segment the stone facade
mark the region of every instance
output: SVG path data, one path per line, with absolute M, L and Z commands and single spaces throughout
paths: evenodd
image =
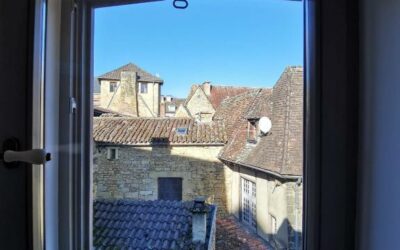
M 110 72 L 104 74 L 98 77 L 100 88 L 99 101 L 97 101 L 101 108 L 108 109 L 123 114 L 131 116 L 148 117 L 160 117 L 160 94 L 163 81 L 157 77 L 146 72 L 135 65 L 130 63 Z
M 114 160 L 108 160 L 107 157 L 108 146 L 96 145 L 94 159 L 94 198 L 113 198 L 118 199 L 123 198 L 153 200 L 158 198 L 157 178 L 166 177 L 179 177 L 183 179 L 183 200 L 192 200 L 198 196 L 207 196 L 210 202 L 215 203 L 218 207 L 218 216 L 225 216 L 229 210 L 230 206 L 230 196 L 231 170 L 218 160 L 217 155 L 223 146 L 168 146 L 138 147 L 124 146 L 118 147 L 118 159 Z
M 295 180 L 291 181 L 279 179 L 271 175 L 257 170 L 251 169 L 235 164 L 229 164 L 231 171 L 232 169 L 230 186 L 231 194 L 231 212 L 236 218 L 241 219 L 241 182 L 243 178 L 256 184 L 256 222 L 257 224 L 256 233 L 264 239 L 268 241 L 278 249 L 301 249 L 302 213 L 302 183 L 299 183 Z
M 197 120 L 206 122 L 211 121 L 215 111 L 214 107 L 212 105 L 203 89 L 199 87 L 195 91 L 190 99 L 186 102 L 186 107 L 192 116 L 197 119 Z

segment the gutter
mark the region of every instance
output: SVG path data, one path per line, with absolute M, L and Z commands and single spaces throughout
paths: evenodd
M 235 162 L 231 160 L 228 160 L 224 158 L 220 157 L 218 157 L 220 160 L 243 166 L 249 168 L 253 169 L 269 174 L 277 177 L 282 179 L 297 180 L 302 179 L 302 176 L 294 175 L 282 175 L 273 171 L 254 166 L 254 165 L 247 164 L 239 162 Z

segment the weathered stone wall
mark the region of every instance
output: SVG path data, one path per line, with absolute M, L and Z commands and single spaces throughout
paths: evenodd
M 241 187 L 241 179 L 243 178 L 256 183 L 256 206 L 257 234 L 274 245 L 279 249 L 301 249 L 302 225 L 302 194 L 303 186 L 296 184 L 296 181 L 284 181 L 266 173 L 234 164 L 230 166 L 232 171 L 231 183 L 231 213 L 240 220 L 241 199 L 240 201 Z M 276 228 L 273 228 L 271 215 L 276 219 Z
M 302 225 L 303 203 L 303 184 L 298 184 L 295 182 L 288 182 L 285 184 L 287 187 L 287 210 L 289 241 L 288 250 L 298 250 L 302 249 Z
M 229 210 L 231 193 L 230 187 L 231 179 L 231 170 L 218 160 L 217 155 L 223 146 L 179 146 L 163 147 L 159 146 L 149 147 L 119 147 L 118 160 L 107 160 L 107 147 L 100 146 L 96 146 L 94 158 L 94 172 L 93 176 L 94 186 L 94 198 L 128 198 L 137 199 L 154 200 L 158 198 L 157 181 L 158 177 L 178 177 L 183 178 L 183 200 L 192 200 L 196 197 L 202 195 L 209 197 L 209 200 L 218 206 L 218 212 L 219 216 L 225 216 Z
M 210 120 L 206 120 L 207 117 L 203 117 L 205 118 L 204 122 L 211 121 L 211 119 L 215 112 L 215 110 L 207 97 L 204 92 L 201 88 L 198 88 L 188 102 L 186 106 L 189 111 L 193 117 L 196 117 L 196 114 L 201 113 L 206 113 L 210 114 L 209 116 Z
M 138 106 L 139 116 L 142 117 L 159 117 L 160 115 L 160 85 L 157 83 L 149 83 L 151 82 L 147 83 L 147 93 L 140 93 L 140 87 L 139 85 L 138 97 Z M 138 84 L 140 85 L 141 83 Z

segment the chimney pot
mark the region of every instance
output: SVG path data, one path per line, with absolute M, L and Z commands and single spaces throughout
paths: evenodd
M 206 240 L 207 225 L 207 221 L 208 207 L 205 202 L 206 198 L 202 196 L 194 199 L 193 206 L 191 210 L 192 212 L 192 241 L 195 243 L 200 243 L 204 244 Z

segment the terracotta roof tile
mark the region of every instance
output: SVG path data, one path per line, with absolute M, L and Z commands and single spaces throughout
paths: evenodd
M 234 125 L 234 132 L 229 134 L 229 141 L 220 153 L 220 159 L 256 168 L 263 169 L 284 177 L 295 176 L 301 176 L 303 167 L 303 71 L 302 67 L 287 67 L 273 88 L 272 92 L 265 90 L 259 92 L 253 102 L 249 103 L 244 116 L 240 117 Z M 272 122 L 272 127 L 271 132 L 259 138 L 257 144 L 253 144 L 247 143 L 247 127 L 248 119 L 261 118 L 259 117 L 266 116 L 270 118 Z M 223 111 L 226 113 L 234 112 L 235 107 L 232 105 L 232 109 Z M 227 121 L 227 127 L 232 126 Z
M 173 145 L 186 144 L 215 144 L 220 145 L 227 142 L 227 137 L 223 121 L 217 121 L 209 123 L 204 123 L 196 122 L 192 119 L 188 118 L 141 118 L 119 117 L 95 117 L 93 124 L 93 138 L 97 143 L 127 145 L 134 145 L 169 144 Z M 187 135 L 178 135 L 175 128 L 187 128 Z

